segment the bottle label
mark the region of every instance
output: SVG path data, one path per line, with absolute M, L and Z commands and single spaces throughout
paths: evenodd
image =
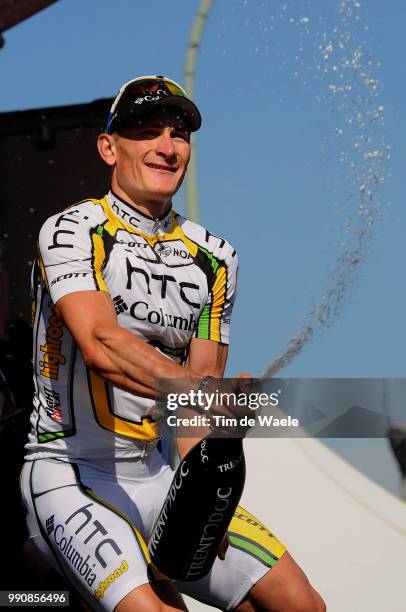
M 206 438 L 204 438 L 200 445 L 200 454 L 202 463 L 209 461 L 209 458 L 207 454 L 207 450 L 206 448 L 207 442 Z
M 236 459 L 235 459 L 228 462 L 229 463 L 221 464 L 216 466 L 219 471 L 223 473 L 224 472 L 231 470 L 237 466 L 241 461 L 241 457 Z
M 189 473 L 189 468 L 184 460 L 180 465 L 178 470 L 176 473 L 159 516 L 155 525 L 149 544 L 149 551 L 152 556 L 155 552 L 166 526 L 169 510 L 176 498 L 178 491 L 183 487 L 183 480 Z
M 208 518 L 207 522 L 203 528 L 200 541 L 192 558 L 189 569 L 186 576 L 186 581 L 201 575 L 208 558 L 212 556 L 212 549 L 214 544 L 218 541 L 219 529 L 225 532 L 228 522 L 224 526 L 224 514 L 230 505 L 230 497 L 233 491 L 230 486 L 227 490 L 217 489 L 217 498 L 213 507 L 213 511 Z

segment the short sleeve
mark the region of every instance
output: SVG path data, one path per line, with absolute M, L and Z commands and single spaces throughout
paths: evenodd
M 72 208 L 48 219 L 41 228 L 38 245 L 38 265 L 54 305 L 62 297 L 67 294 L 79 291 L 96 290 L 109 292 L 102 273 L 105 256 L 103 242 L 101 236 L 105 219 L 104 214 L 101 208 L 90 203 L 86 203 Z
M 212 269 L 211 285 L 207 301 L 198 319 L 195 331 L 195 337 L 207 339 L 226 344 L 229 344 L 231 316 L 236 296 L 237 288 L 238 258 L 235 250 L 227 244 L 226 247 L 226 253 L 221 253 L 209 256 Z

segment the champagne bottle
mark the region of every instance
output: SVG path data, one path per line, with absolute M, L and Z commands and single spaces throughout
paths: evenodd
M 245 463 L 241 438 L 219 438 L 209 435 L 192 448 L 178 467 L 155 525 L 149 543 L 149 550 L 152 562 L 162 573 L 172 578 L 185 581 L 199 580 L 209 572 L 216 558 L 219 546 L 227 530 L 242 493 L 245 480 Z

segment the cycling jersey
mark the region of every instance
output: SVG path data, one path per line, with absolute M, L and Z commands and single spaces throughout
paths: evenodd
M 86 366 L 74 340 L 54 309 L 58 300 L 71 292 L 94 290 L 108 292 L 115 307 L 119 324 L 144 340 L 169 359 L 184 363 L 192 337 L 228 344 L 230 318 L 236 290 L 237 260 L 235 251 L 227 242 L 170 210 L 163 219 L 148 219 L 111 193 L 100 200 L 88 200 L 48 219 L 41 230 L 37 258 L 33 272 L 34 370 L 35 392 L 27 459 L 21 480 L 21 492 L 26 511 L 29 536 L 55 570 L 65 577 L 92 609 L 112 611 L 125 596 L 138 586 L 165 578 L 152 568 L 147 546 L 153 527 L 175 474 L 155 447 L 159 435 L 153 400 L 139 397 L 104 381 Z M 209 574 L 196 582 L 175 584 L 180 591 L 225 610 L 234 609 L 250 589 L 284 555 L 285 547 L 259 520 L 239 507 L 229 527 L 229 546 L 225 561 L 216 560 Z
M 155 400 L 140 397 L 106 382 L 86 366 L 74 340 L 54 309 L 59 298 L 73 292 L 95 290 L 109 293 L 115 307 L 119 324 L 143 339 L 168 358 L 184 364 L 193 336 L 228 344 L 230 318 L 236 290 L 237 260 L 236 252 L 229 243 L 171 210 L 160 220 L 146 217 L 111 192 L 101 200 L 86 200 L 48 219 L 41 229 L 37 257 L 33 272 L 34 379 L 35 392 L 27 459 L 52 457 L 129 458 L 144 454 L 155 445 L 159 435 L 154 413 Z

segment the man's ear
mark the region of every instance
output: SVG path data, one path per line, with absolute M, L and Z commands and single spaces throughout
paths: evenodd
M 104 162 L 110 166 L 114 165 L 116 161 L 116 149 L 114 139 L 112 135 L 105 133 L 101 133 L 98 137 L 97 145 L 99 153 Z

